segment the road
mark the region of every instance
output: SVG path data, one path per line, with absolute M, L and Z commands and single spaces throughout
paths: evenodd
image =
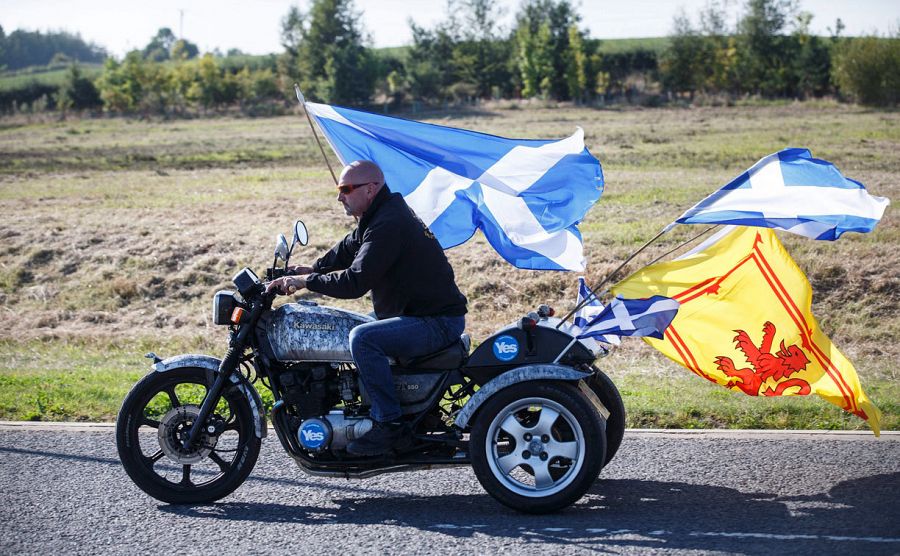
M 888 434 L 877 440 L 870 434 L 775 434 L 754 432 L 712 433 L 628 431 L 620 452 L 585 498 L 561 514 L 546 516 L 522 516 L 497 504 L 482 489 L 469 468 L 385 475 L 362 481 L 314 478 L 302 474 L 272 436 L 264 442 L 260 461 L 245 485 L 217 504 L 189 507 L 165 505 L 146 496 L 130 482 L 117 460 L 111 427 L 31 429 L 0 423 L 0 554 L 93 553 L 220 553 L 297 554 L 320 553 L 468 554 L 521 553 L 574 554 L 592 552 L 622 553 L 853 554 L 899 554 L 900 545 L 900 434 Z

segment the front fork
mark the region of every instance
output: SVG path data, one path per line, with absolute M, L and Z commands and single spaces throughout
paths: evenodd
M 230 379 L 232 374 L 237 367 L 238 360 L 243 351 L 232 347 L 221 363 L 214 382 L 203 401 L 198 414 L 190 430 L 188 438 L 183 445 L 186 450 L 190 451 L 199 437 L 207 420 L 218 403 L 226 384 Z
M 203 430 L 209 417 L 219 401 L 227 383 L 238 366 L 247 344 L 247 339 L 251 331 L 255 326 L 263 307 L 262 303 L 257 302 L 251 307 L 250 318 L 240 325 L 238 331 L 232 336 L 229 350 L 220 364 L 215 381 L 209 390 L 201 405 L 199 412 L 190 430 L 189 435 L 184 444 L 184 449 L 188 451 L 192 450 Z

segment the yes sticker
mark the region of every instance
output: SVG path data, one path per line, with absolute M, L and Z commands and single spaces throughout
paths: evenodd
M 317 450 L 323 447 L 327 443 L 329 435 L 328 430 L 316 419 L 306 421 L 302 424 L 298 432 L 300 442 L 303 447 L 310 450 Z
M 519 351 L 519 345 L 516 339 L 511 336 L 505 335 L 496 339 L 493 343 L 493 352 L 496 358 L 502 361 L 509 361 L 515 358 Z

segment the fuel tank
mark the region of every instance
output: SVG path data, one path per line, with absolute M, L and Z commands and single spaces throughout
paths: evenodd
M 267 337 L 273 354 L 280 361 L 331 362 L 352 362 L 349 346 L 349 334 L 351 329 L 360 324 L 373 321 L 372 317 L 351 311 L 321 306 L 309 302 L 286 304 L 281 306 L 273 312 L 266 326 Z

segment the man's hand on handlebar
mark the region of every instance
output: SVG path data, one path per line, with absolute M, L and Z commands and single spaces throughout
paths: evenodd
M 266 293 L 268 294 L 273 291 L 281 295 L 291 295 L 306 287 L 306 274 L 298 276 L 285 276 L 268 282 L 266 286 Z

